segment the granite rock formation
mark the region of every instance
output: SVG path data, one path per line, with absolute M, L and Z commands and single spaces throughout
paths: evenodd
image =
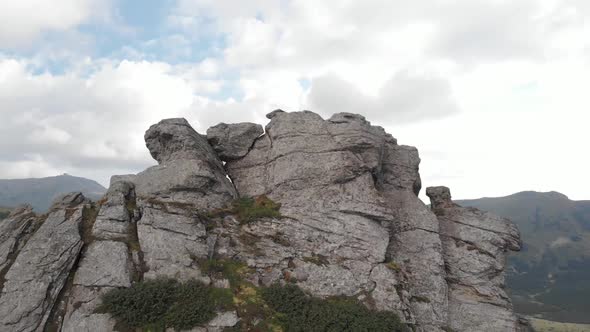
M 503 271 L 506 251 L 520 249 L 519 232 L 509 221 L 474 209 L 461 208 L 452 202 L 448 188 L 436 187 L 426 189 L 433 203 L 430 209 L 417 196 L 422 186 L 418 170 L 420 161 L 416 148 L 402 145 L 382 128 L 373 125 L 360 115 L 339 112 L 326 120 L 309 111 L 289 113 L 277 110 L 266 116 L 271 120 L 264 129 L 255 123 L 221 124 L 209 129 L 206 136 L 200 135 L 183 119 L 168 119 L 152 126 L 145 134 L 146 146 L 159 164 L 136 175 L 113 176 L 108 193 L 98 203 L 90 203 L 79 194 L 72 194 L 57 201 L 48 215 L 36 216 L 25 206 L 0 223 L 0 331 L 40 331 L 48 328 L 65 331 L 112 331 L 116 324 L 109 316 L 95 311 L 104 292 L 145 279 L 169 277 L 181 280 L 196 279 L 222 288 L 228 282 L 203 273 L 198 261 L 214 258 L 240 260 L 250 268 L 249 281 L 259 285 L 290 282 L 318 297 L 341 295 L 355 297 L 370 308 L 395 312 L 416 331 L 522 331 L 524 325 L 513 313 L 510 301 L 503 289 Z M 237 197 L 259 197 L 263 196 L 281 204 L 279 218 L 264 218 L 243 224 L 233 215 L 211 217 L 210 212 L 228 207 Z M 218 312 L 218 317 L 197 331 L 219 331 L 240 321 L 236 312 Z

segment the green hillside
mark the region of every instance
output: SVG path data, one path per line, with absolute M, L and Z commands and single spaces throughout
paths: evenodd
M 555 192 L 542 193 L 534 192 L 522 192 L 505 197 L 457 201 L 461 205 L 474 207 L 492 212 L 510 219 L 518 225 L 524 243 L 522 252 L 511 254 L 508 259 L 507 284 L 515 305 L 515 309 L 520 313 L 563 322 L 590 323 L 590 201 L 572 201 L 562 194 Z
M 590 325 L 586 324 L 562 323 L 533 318 L 532 317 L 531 322 L 533 326 L 537 332 L 590 332 Z

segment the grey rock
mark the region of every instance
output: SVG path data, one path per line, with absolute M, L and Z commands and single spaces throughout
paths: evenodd
M 399 145 L 394 137 L 357 114 L 339 113 L 326 120 L 309 111 L 289 113 L 277 110 L 267 115 L 270 120 L 263 135 L 261 126 L 253 124 L 223 124 L 210 128 L 206 137 L 195 132 L 185 119 L 167 119 L 153 126 L 145 133 L 146 144 L 158 164 L 138 174 L 112 177 L 109 190 L 102 199 L 96 220 L 82 222 L 82 209 L 89 202 L 79 193 L 66 194 L 55 203 L 46 221 L 34 232 L 42 219 L 26 208 L 18 210 L 0 224 L 0 281 L 5 279 L 0 300 L 0 330 L 32 331 L 42 330 L 53 307 L 52 326 L 63 317 L 62 331 L 112 331 L 115 323 L 108 315 L 96 313 L 102 294 L 117 287 L 129 287 L 133 278 L 146 279 L 169 277 L 181 280 L 196 279 L 217 287 L 230 287 L 229 280 L 201 273 L 199 262 L 204 259 L 236 259 L 246 264 L 244 278 L 256 285 L 295 283 L 305 291 L 318 297 L 353 296 L 372 309 L 394 311 L 417 332 L 466 331 L 526 331 L 528 324 L 514 315 L 510 301 L 504 290 L 505 251 L 520 249 L 519 231 L 506 219 L 453 203 L 448 187 L 427 188 L 432 205 L 430 210 L 417 196 L 421 189 L 418 151 L 413 147 Z M 280 205 L 280 218 L 261 218 L 242 225 L 235 216 L 211 217 L 212 209 L 225 208 L 235 197 L 266 195 Z M 238 324 L 237 312 L 220 312 L 214 320 L 190 331 L 214 332 Z M 92 233 L 74 274 L 72 268 L 82 248 L 81 229 L 86 236 L 90 224 Z M 68 275 L 73 277 L 60 298 L 57 308 L 55 303 Z
M 7 266 L 11 264 L 15 255 L 26 242 L 31 235 L 32 227 L 37 221 L 37 216 L 33 213 L 33 209 L 30 205 L 26 205 L 17 208 L 11 212 L 8 218 L 0 222 L 0 271 L 4 270 Z
M 7 331 L 39 331 L 43 329 L 58 296 L 79 254 L 83 244 L 79 231 L 79 227 L 82 220 L 83 203 L 87 200 L 80 194 L 65 195 L 61 200 L 55 202 L 47 218 L 22 249 L 5 276 L 5 281 L 0 298 L 0 330 Z
M 136 179 L 136 174 L 126 174 L 124 175 L 114 175 L 110 178 L 110 182 L 109 186 L 110 186 L 117 182 L 121 182 L 119 181 L 134 183 L 135 177 Z
M 204 137 L 195 131 L 185 119 L 166 119 L 150 127 L 145 135 L 146 144 L 152 155 L 160 165 L 149 168 L 132 179 L 138 197 L 152 197 L 156 196 L 174 201 L 191 203 L 205 209 L 221 207 L 237 196 L 234 187 L 226 175 L 222 162 Z
M 459 331 L 519 331 L 521 323 L 514 314 L 510 300 L 504 290 L 504 275 L 506 250 L 520 250 L 520 238 L 518 230 L 509 220 L 472 208 L 464 208 L 452 202 L 450 191 L 447 187 L 432 187 L 427 189 L 427 194 L 430 198 L 432 209 L 436 214 L 440 224 L 440 235 L 442 239 L 444 257 L 449 283 L 449 324 L 452 329 Z
M 136 211 L 128 211 L 134 207 L 136 199 L 135 194 L 135 185 L 130 182 L 121 180 L 113 183 L 105 195 L 104 202 L 100 208 L 99 212 L 92 229 L 92 235 L 98 239 L 110 240 L 115 239 L 126 239 L 129 235 L 129 230 L 131 219 L 130 215 Z
M 370 294 L 376 306 L 382 310 L 392 311 L 396 313 L 408 323 L 415 323 L 411 304 L 409 300 L 410 296 L 406 279 L 403 275 L 403 270 L 395 271 L 386 264 L 378 264 L 371 270 L 370 279 L 376 285 Z M 400 267 L 398 264 L 392 266 Z
M 127 245 L 121 242 L 107 241 L 96 241 L 89 245 L 76 272 L 74 279 L 74 285 L 90 287 L 131 287 L 131 264 L 128 253 Z
M 73 192 L 60 195 L 54 200 L 51 207 L 50 206 L 50 211 L 54 211 L 59 209 L 63 209 L 74 208 L 79 205 L 85 203 L 91 203 L 81 192 Z
M 207 258 L 207 236 L 204 225 L 192 217 L 179 214 L 172 214 L 152 206 L 146 205 L 143 209 L 143 215 L 137 225 L 138 237 L 144 260 L 148 271 L 144 273 L 144 278 L 152 279 L 158 277 L 169 277 L 184 280 L 195 278 L 209 283 L 209 280 L 202 275 L 196 261 L 197 258 Z
M 192 159 L 194 160 L 178 160 L 152 167 L 138 174 L 135 181 L 137 196 L 145 198 L 150 197 L 157 197 L 161 199 L 169 201 L 193 204 L 202 209 L 209 209 L 222 207 L 237 196 L 234 188 L 230 181 L 225 177 L 225 173 L 222 168 L 211 168 L 210 162 Z
M 406 265 L 411 274 L 407 292 L 379 296 L 391 299 L 376 302 L 377 309 L 398 308 L 409 308 L 403 317 L 433 331 L 447 324 L 447 286 L 436 217 L 416 196 L 420 189 L 418 166 L 420 160 L 416 149 L 397 145 L 397 141 L 380 127 L 373 126 L 362 116 L 345 113 L 336 114 L 327 121 L 309 111 L 290 113 L 280 111 L 269 114 L 271 121 L 266 127 L 266 134 L 256 140 L 250 152 L 239 160 L 227 161 L 226 168 L 240 195 L 253 196 L 265 194 L 282 205 L 280 213 L 286 217 L 275 222 L 254 223 L 241 230 L 262 238 L 252 244 L 238 247 L 237 255 L 259 271 L 263 284 L 271 283 L 283 278 L 286 272 L 297 279 L 297 285 L 317 296 L 350 295 L 370 291 L 375 285 L 370 277 L 374 268 L 392 258 Z M 285 235 L 289 242 L 288 246 L 269 241 L 277 232 Z M 410 298 L 430 298 L 430 303 L 410 301 Z M 295 268 L 286 268 L 289 260 Z M 296 276 L 301 274 L 305 278 L 300 281 Z M 233 242 L 241 243 L 238 238 Z
M 227 161 L 228 160 L 238 159 L 246 155 L 249 151 L 256 139 L 262 135 L 264 131 L 261 125 L 252 123 L 247 123 L 229 124 L 221 123 L 212 127 L 207 130 L 207 139 L 221 160 Z
M 101 302 L 100 297 L 109 290 L 118 287 L 131 287 L 131 274 L 132 264 L 130 260 L 126 243 L 110 241 L 96 241 L 89 245 L 79 265 L 73 281 L 73 287 L 70 293 L 65 316 L 61 330 L 74 332 L 83 331 L 110 331 L 114 329 L 115 321 L 107 314 L 96 313 L 95 310 Z
M 437 218 L 410 190 L 389 192 L 389 200 L 396 211 L 397 221 L 391 226 L 393 235 L 387 254 L 389 260 L 399 265 L 408 272 L 408 290 L 411 297 L 411 305 L 417 322 L 427 331 L 436 331 L 447 324 L 448 316 L 448 290 L 441 243 Z
M 63 332 L 110 332 L 115 330 L 116 321 L 107 314 L 94 313 L 100 302 L 101 296 L 113 288 L 105 287 L 93 288 L 82 286 L 73 286 L 69 296 L 69 300 L 67 306 L 67 310 L 61 330 Z
M 190 125 L 186 119 L 179 118 L 161 120 L 158 124 L 153 125 L 146 131 L 145 136 L 146 145 L 153 158 L 161 164 L 170 161 L 192 159 L 214 162 L 218 159 L 215 153 L 205 138 L 195 131 Z
M 219 312 L 215 318 L 208 323 L 208 326 L 215 327 L 230 327 L 234 326 L 238 323 L 239 319 L 236 312 L 234 311 L 228 311 L 224 312 Z

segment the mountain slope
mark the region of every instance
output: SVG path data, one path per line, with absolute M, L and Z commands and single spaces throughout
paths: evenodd
M 25 203 L 29 203 L 37 212 L 43 212 L 47 210 L 52 202 L 58 195 L 75 191 L 83 192 L 85 196 L 94 199 L 101 197 L 107 190 L 95 181 L 84 178 L 72 176 L 65 174 L 59 176 L 42 178 L 16 179 L 0 180 L 0 206 L 13 207 Z
M 515 303 L 516 310 L 522 313 L 541 316 L 550 320 L 584 323 L 590 323 L 588 312 L 590 305 L 590 234 L 590 201 L 571 201 L 565 195 L 555 192 L 543 193 L 528 191 L 504 197 L 457 201 L 461 205 L 474 207 L 494 213 L 510 219 L 519 227 L 524 244 L 522 252 L 509 255 L 508 261 L 507 284 Z

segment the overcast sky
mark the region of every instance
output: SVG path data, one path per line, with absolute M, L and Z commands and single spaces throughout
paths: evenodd
M 456 198 L 500 196 L 524 190 L 559 191 L 574 199 L 590 199 L 590 12 L 589 0 L 321 0 L 17 0 L 0 0 L 0 178 L 42 177 L 65 173 L 92 178 L 106 185 L 111 174 L 134 173 L 154 164 L 142 140 L 145 129 L 162 118 L 186 117 L 200 133 L 219 122 L 251 121 L 266 124 L 265 114 L 277 108 L 292 111 L 308 109 L 327 117 L 337 112 L 363 113 L 372 123 L 385 127 L 400 143 L 418 147 L 422 159 L 421 170 L 424 186 L 448 185 Z

